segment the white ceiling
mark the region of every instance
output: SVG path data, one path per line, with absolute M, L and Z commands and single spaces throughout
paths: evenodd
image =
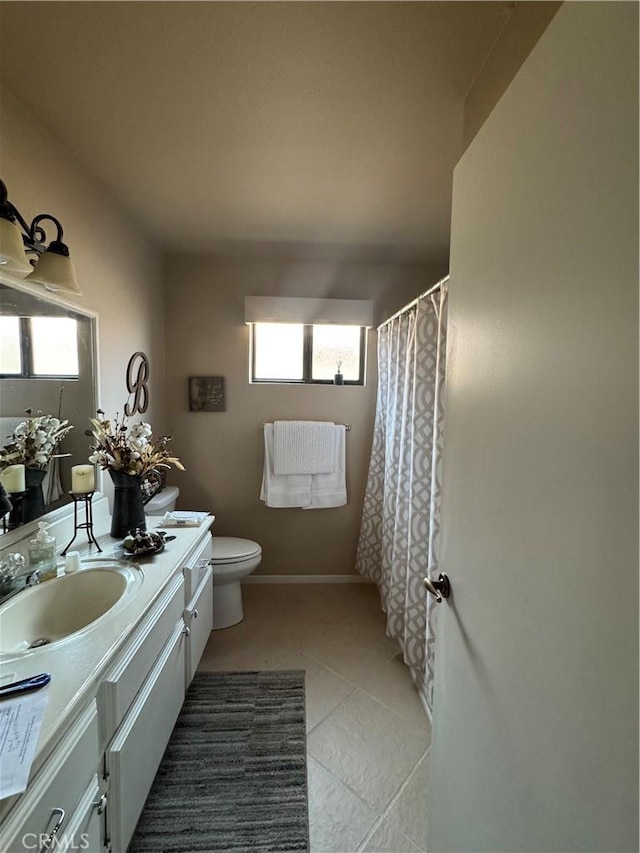
M 103 182 L 153 238 L 170 250 L 206 250 L 227 242 L 345 244 L 413 254 L 436 262 L 448 258 L 452 169 L 461 152 L 464 98 L 507 21 L 511 2 L 1 2 L 1 73 L 3 83 L 73 154 Z

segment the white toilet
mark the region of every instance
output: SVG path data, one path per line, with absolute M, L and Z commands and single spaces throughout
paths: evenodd
M 144 507 L 145 516 L 162 516 L 167 512 L 175 511 L 176 506 L 176 502 L 179 495 L 179 488 L 175 486 L 167 486 L 153 497 Z
M 212 556 L 211 563 L 213 571 L 213 630 L 229 627 L 241 621 L 244 617 L 242 601 L 241 581 L 257 568 L 261 561 L 262 549 L 258 543 L 247 539 L 232 537 L 219 537 L 214 535 L 212 541 Z

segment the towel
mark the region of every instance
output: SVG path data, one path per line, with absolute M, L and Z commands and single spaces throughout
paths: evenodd
M 314 509 L 344 506 L 347 502 L 346 479 L 346 429 L 344 425 L 334 425 L 335 439 L 335 449 L 334 453 L 335 469 L 332 474 L 319 474 L 312 476 L 311 493 L 311 502 L 303 509 Z
M 311 504 L 311 484 L 312 478 L 310 474 L 298 475 L 275 475 L 273 463 L 274 449 L 274 424 L 264 424 L 264 442 L 265 446 L 263 475 L 260 499 L 270 507 L 305 507 Z
M 304 421 L 275 421 L 273 428 L 274 441 L 273 462 L 273 473 L 278 476 L 312 474 L 332 474 L 335 470 L 335 424 L 328 422 Z
M 209 513 L 204 511 L 170 511 L 165 513 L 158 525 L 160 527 L 186 527 L 199 526 L 203 521 L 209 517 Z

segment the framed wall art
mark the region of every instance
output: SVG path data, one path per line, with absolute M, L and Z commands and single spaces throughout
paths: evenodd
M 224 377 L 218 376 L 204 376 L 202 377 L 189 377 L 189 411 L 206 412 L 225 412 Z

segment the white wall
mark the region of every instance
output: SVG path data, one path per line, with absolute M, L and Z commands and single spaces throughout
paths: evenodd
M 442 566 L 452 579 L 453 597 L 440 611 L 430 780 L 428 849 L 435 851 L 638 851 L 638 7 L 636 3 L 564 3 L 455 170 L 449 313 L 448 388 L 446 407 Z

